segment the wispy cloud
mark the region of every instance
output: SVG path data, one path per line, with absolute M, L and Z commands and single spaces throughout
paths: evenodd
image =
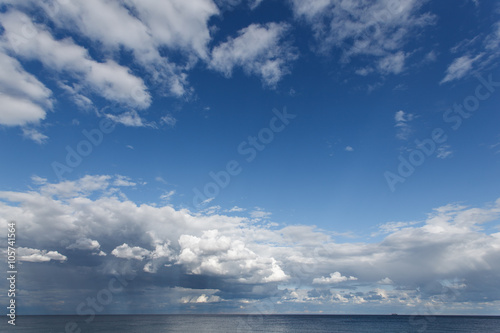
M 455 59 L 449 66 L 446 71 L 446 76 L 440 81 L 440 85 L 441 84 L 462 78 L 471 73 L 473 68 L 473 64 L 482 56 L 480 55 L 473 57 L 465 55 Z
M 359 55 L 369 55 L 375 59 L 373 68 L 357 72 L 363 76 L 376 69 L 383 74 L 400 74 L 404 68 L 405 54 L 402 50 L 413 32 L 435 22 L 435 18 L 432 14 L 419 12 L 423 2 L 411 0 L 399 1 L 398 3 L 382 1 L 372 2 L 367 2 L 359 0 L 347 2 L 337 1 L 293 0 L 292 5 L 296 17 L 305 20 L 312 28 L 321 52 L 328 52 L 333 48 L 342 48 L 344 61 L 349 61 L 351 57 Z
M 210 64 L 211 68 L 218 70 L 228 77 L 231 77 L 234 67 L 240 67 L 248 74 L 254 74 L 260 76 L 264 84 L 269 87 L 275 87 L 284 75 L 289 74 L 289 64 L 297 58 L 295 50 L 284 39 L 287 32 L 291 27 L 286 24 L 270 23 L 264 25 L 256 24 L 252 24 L 238 32 L 238 36 L 234 38 L 230 38 L 226 41 L 216 46 L 212 51 L 212 58 Z
M 396 137 L 401 140 L 407 140 L 412 132 L 412 127 L 411 129 L 410 122 L 416 117 L 412 114 L 401 110 L 396 112 L 394 118 L 396 123 L 395 126 L 397 128 L 397 132 Z
M 453 152 L 450 145 L 442 145 L 438 147 L 436 157 L 441 159 L 445 159 L 453 156 Z

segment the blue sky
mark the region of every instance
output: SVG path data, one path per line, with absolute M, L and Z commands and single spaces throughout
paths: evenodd
M 17 221 L 21 288 L 19 299 L 21 313 L 81 313 L 87 296 L 97 295 L 115 275 L 132 280 L 99 313 L 239 312 L 316 313 L 424 313 L 431 304 L 439 304 L 435 313 L 492 314 L 498 309 L 500 294 L 497 282 L 500 275 L 499 186 L 500 147 L 499 114 L 500 7 L 494 1 L 390 1 L 278 0 L 108 1 L 4 1 L 0 8 L 0 92 L 1 178 L 0 223 L 5 230 L 8 221 Z

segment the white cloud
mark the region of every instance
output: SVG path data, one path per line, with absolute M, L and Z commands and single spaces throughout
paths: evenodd
M 154 0 L 127 0 L 128 3 L 133 5 L 137 10 L 141 21 L 148 27 L 148 31 L 157 45 L 165 45 L 172 48 L 179 47 L 183 49 L 191 50 L 203 59 L 207 57 L 207 44 L 210 40 L 210 35 L 207 23 L 211 16 L 219 14 L 219 10 L 211 0 L 194 0 L 190 1 L 176 0 L 160 3 Z M 138 41 L 136 48 L 143 41 Z
M 40 177 L 40 176 L 35 175 L 31 177 L 31 181 L 32 180 L 34 184 L 38 185 L 42 185 L 47 183 L 47 179 L 45 178 Z
M 394 283 L 389 277 L 385 277 L 385 278 L 378 281 L 377 283 L 383 285 L 393 285 Z
M 500 44 L 500 21 L 498 21 L 492 25 L 490 33 L 486 34 L 480 34 L 470 39 L 465 39 L 450 49 L 451 53 L 462 53 L 463 55 L 454 59 L 447 69 L 444 78 L 439 82 L 441 84 L 468 77 L 473 73 L 483 71 L 496 62 L 500 54 L 498 51 L 498 47 Z
M 394 1 L 389 0 L 379 1 L 367 1 L 359 0 L 353 1 L 331 0 L 292 0 L 292 7 L 296 17 L 304 20 L 311 25 L 314 34 L 321 52 L 328 52 L 333 48 L 340 48 L 343 52 L 343 60 L 348 62 L 351 57 L 358 55 L 369 55 L 381 59 L 376 61 L 379 71 L 383 74 L 400 74 L 404 68 L 405 55 L 401 50 L 416 30 L 434 23 L 435 19 L 433 15 L 427 13 L 418 14 L 423 2 L 414 0 Z M 361 75 L 365 75 L 369 72 L 365 69 L 357 72 Z
M 384 74 L 398 74 L 402 72 L 404 68 L 404 66 L 406 55 L 401 51 L 394 54 L 391 54 L 379 60 L 378 65 L 377 65 L 380 72 Z
M 175 0 L 164 2 L 149 0 L 142 1 L 134 0 L 126 0 L 122 2 L 113 2 L 102 0 L 91 0 L 82 2 L 63 2 L 50 1 L 43 3 L 32 1 L 32 5 L 43 7 L 58 27 L 72 31 L 100 44 L 108 51 L 117 52 L 122 48 L 131 51 L 135 61 L 150 73 L 152 83 L 166 86 L 169 92 L 176 96 L 181 96 L 189 92 L 186 70 L 193 66 L 198 58 L 207 59 L 207 45 L 210 40 L 208 21 L 212 16 L 220 14 L 217 6 L 210 0 L 195 0 L 191 1 Z M 177 64 L 172 62 L 159 51 L 165 47 L 183 52 L 185 56 L 182 63 Z M 50 15 L 50 8 L 55 6 L 59 9 L 57 15 Z
M 354 151 L 354 148 L 350 146 L 346 146 L 345 149 L 345 151 L 351 152 Z
M 114 181 L 113 185 L 116 186 L 126 187 L 129 186 L 136 186 L 137 184 L 136 182 L 130 181 L 132 180 L 128 177 L 121 175 L 115 175 L 116 179 Z
M 453 151 L 451 150 L 451 146 L 446 144 L 438 147 L 437 152 L 437 158 L 444 159 L 451 157 L 453 155 Z
M 492 51 L 497 52 L 500 46 L 500 21 L 493 25 L 493 30 L 485 39 L 485 48 Z
M 347 281 L 354 281 L 359 279 L 357 278 L 352 276 L 346 277 L 348 276 L 342 276 L 340 272 L 333 272 L 335 273 L 331 273 L 329 277 L 325 277 L 315 278 L 313 280 L 313 284 L 334 284 Z
M 234 206 L 230 209 L 224 211 L 227 212 L 241 212 L 246 210 L 247 209 L 236 206 Z
M 297 58 L 295 52 L 283 39 L 287 31 L 290 27 L 287 24 L 269 23 L 264 25 L 256 24 L 252 24 L 238 32 L 237 38 L 230 38 L 225 42 L 213 48 L 210 67 L 223 73 L 230 78 L 235 67 L 240 67 L 248 74 L 259 75 L 266 86 L 273 87 L 280 81 L 283 76 L 289 73 L 289 63 Z
M 42 144 L 46 142 L 47 139 L 48 141 L 48 136 L 45 135 L 41 133 L 37 130 L 33 128 L 22 128 L 23 134 L 23 136 L 34 141 L 35 142 L 39 144 Z
M 166 115 L 162 117 L 161 118 L 161 123 L 171 127 L 174 127 L 177 122 L 177 119 L 170 115 Z
M 414 225 L 418 223 L 419 222 L 388 222 L 379 226 L 379 231 L 375 233 L 372 234 L 372 236 L 376 236 L 382 234 L 388 234 L 393 233 L 400 230 L 400 229 Z
M 324 284 L 354 281 L 350 276 L 356 277 L 359 284 L 375 288 L 389 276 L 396 294 L 374 290 L 358 296 L 369 302 L 379 302 L 383 299 L 406 299 L 403 304 L 417 301 L 407 289 L 421 287 L 422 292 L 417 299 L 425 299 L 433 293 L 426 286 L 456 278 L 461 281 L 461 299 L 475 302 L 478 290 L 484 291 L 491 300 L 500 300 L 500 293 L 494 278 L 500 274 L 500 233 L 494 231 L 500 216 L 500 199 L 482 207 L 468 207 L 452 204 L 436 208 L 419 225 L 412 222 L 388 223 L 381 227 L 386 233 L 381 241 L 336 242 L 331 237 L 332 232 L 317 229 L 313 226 L 272 226 L 264 222 L 256 224 L 249 218 L 219 214 L 207 215 L 193 213 L 185 209 L 177 210 L 173 207 L 141 204 L 109 194 L 115 176 L 88 176 L 84 179 L 54 184 L 35 177 L 38 188 L 24 192 L 0 191 L 0 228 L 6 228 L 9 220 L 23 221 L 18 224 L 19 234 L 24 236 L 23 244 L 33 250 L 24 253 L 25 259 L 34 261 L 61 260 L 72 254 L 32 249 L 41 248 L 52 248 L 56 250 L 70 246 L 95 248 L 88 255 L 100 260 L 96 240 L 103 249 L 114 249 L 112 255 L 104 257 L 107 263 L 104 271 L 94 273 L 113 272 L 118 266 L 131 270 L 141 270 L 150 274 L 167 274 L 168 265 L 173 265 L 179 274 L 197 275 L 201 278 L 208 276 L 234 298 L 252 296 L 231 294 L 235 290 L 225 287 L 245 284 L 255 297 L 266 293 L 265 285 L 299 285 Z M 287 302 L 312 301 L 322 297 L 324 302 L 341 302 L 338 296 L 307 296 L 308 291 L 297 291 L 298 296 L 282 300 Z M 349 302 L 355 302 L 349 293 L 342 296 Z M 125 263 L 117 261 L 117 257 L 130 259 Z M 204 291 L 191 296 L 198 298 L 201 294 L 210 295 Z M 339 272 L 350 272 L 345 277 Z
M 251 218 L 260 220 L 261 219 L 268 219 L 272 214 L 272 213 L 264 211 L 264 210 L 258 207 L 255 208 L 257 209 L 250 212 L 250 216 Z
M 60 73 L 66 73 L 78 79 L 80 83 L 84 85 L 97 94 L 109 100 L 121 102 L 133 107 L 142 108 L 148 107 L 152 101 L 143 80 L 131 74 L 129 69 L 118 64 L 111 59 L 104 62 L 98 62 L 92 59 L 86 49 L 74 43 L 72 39 L 68 38 L 61 40 L 57 40 L 43 27 L 32 24 L 30 18 L 25 14 L 18 11 L 10 11 L 0 14 L 1 23 L 5 30 L 1 40 L 2 47 L 9 49 L 24 59 L 41 61 L 44 66 Z M 19 31 L 24 31 L 28 28 L 32 31 L 33 37 L 28 39 L 18 35 Z
M 52 109 L 52 92 L 34 76 L 25 71 L 17 60 L 7 55 L 0 48 L 0 67 L 3 69 L 0 72 L 0 124 L 10 126 L 21 126 L 30 123 L 37 123 L 46 118 L 46 109 Z
M 441 84 L 462 78 L 467 75 L 472 71 L 474 62 L 476 62 L 482 55 L 480 54 L 475 57 L 471 58 L 469 55 L 465 55 L 458 58 L 454 59 L 447 69 L 445 77 L 440 81 L 440 85 Z
M 140 127 L 151 126 L 145 122 L 135 110 L 131 110 L 117 115 L 110 114 L 106 114 L 106 118 L 107 117 L 117 123 L 120 123 L 126 126 L 135 127 Z
M 163 193 L 160 197 L 160 199 L 165 201 L 169 201 L 176 192 L 175 190 L 170 190 L 172 191 L 167 191 Z
M 67 257 L 63 255 L 56 251 L 49 251 L 23 247 L 19 247 L 17 250 L 17 260 L 21 261 L 32 262 L 47 262 L 52 260 L 57 261 L 66 261 Z
M 192 274 L 202 274 L 223 276 L 227 276 L 241 283 L 275 282 L 279 281 L 283 281 L 288 278 L 274 258 L 260 256 L 253 251 L 246 247 L 245 243 L 239 239 L 233 239 L 221 234 L 216 230 L 208 230 L 203 232 L 202 236 L 198 237 L 190 235 L 181 235 L 179 239 L 179 244 L 181 248 L 177 263 L 186 266 Z
M 100 250 L 100 245 L 98 241 L 89 239 L 90 238 L 82 238 L 77 240 L 76 241 L 76 242 L 66 247 L 68 249 L 89 250 L 93 251 L 96 250 Z
M 398 110 L 395 114 L 394 118 L 396 122 L 395 127 L 397 128 L 397 132 L 396 137 L 401 140 L 407 140 L 410 135 L 412 132 L 412 130 L 409 124 L 415 117 L 413 114 L 404 112 L 403 110 Z
M 220 302 L 221 298 L 218 296 L 213 295 L 209 296 L 203 294 L 197 297 L 190 297 L 186 296 L 181 298 L 181 303 L 209 303 Z
M 45 195 L 56 196 L 56 197 L 65 198 L 73 197 L 79 195 L 87 195 L 92 192 L 105 189 L 109 186 L 109 181 L 111 178 L 111 176 L 103 175 L 88 175 L 83 177 L 76 181 L 64 181 L 59 183 L 51 184 L 43 184 L 40 188 L 40 192 Z
M 201 202 L 200 206 L 203 206 L 209 203 L 215 199 L 215 197 L 210 197 Z
M 250 0 L 249 2 L 249 6 L 251 10 L 253 10 L 259 6 L 263 1 L 264 0 Z
M 150 253 L 151 252 L 143 248 L 137 246 L 131 247 L 127 244 L 125 243 L 121 245 L 112 250 L 111 254 L 119 258 L 127 259 L 131 259 L 142 260 L 147 257 Z

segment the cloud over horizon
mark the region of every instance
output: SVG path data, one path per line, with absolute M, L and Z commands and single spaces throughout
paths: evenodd
M 255 225 L 251 216 L 239 209 L 232 212 L 242 216 L 226 216 L 214 212 L 206 215 L 166 206 L 139 205 L 118 195 L 130 186 L 115 187 L 124 176 L 88 176 L 78 180 L 54 184 L 36 180 L 36 189 L 24 192 L 0 191 L 0 226 L 5 227 L 10 220 L 18 221 L 20 256 L 25 270 L 45 268 L 28 266 L 58 261 L 58 270 L 71 274 L 88 270 L 90 264 L 99 268 L 87 273 L 99 280 L 116 273 L 119 266 L 121 274 L 135 275 L 135 283 L 140 284 L 148 280 L 147 275 L 163 277 L 155 283 L 155 288 L 199 288 L 192 284 L 193 279 L 211 281 L 209 285 L 216 290 L 212 296 L 203 291 L 194 298 L 181 297 L 171 305 L 217 303 L 229 310 L 229 303 L 243 301 L 249 298 L 262 301 L 271 297 L 279 297 L 281 309 L 292 309 L 298 301 L 314 305 L 318 302 L 356 304 L 406 304 L 409 312 L 418 304 L 423 304 L 440 293 L 445 285 L 460 294 L 450 307 L 472 303 L 497 304 L 500 300 L 500 291 L 493 279 L 500 274 L 500 231 L 490 231 L 500 216 L 500 199 L 483 207 L 467 207 L 453 204 L 436 208 L 423 223 L 400 223 L 398 228 L 385 228 L 384 238 L 376 243 L 369 239 L 346 243 L 336 242 L 327 232 L 311 226 L 292 225 L 277 227 L 265 222 Z M 329 288 L 326 294 L 303 294 L 308 290 L 316 290 L 319 285 Z M 70 283 L 53 276 L 63 285 Z M 50 230 L 50 236 L 41 230 Z M 417 297 L 414 290 L 420 290 Z M 29 280 L 35 277 L 24 276 Z

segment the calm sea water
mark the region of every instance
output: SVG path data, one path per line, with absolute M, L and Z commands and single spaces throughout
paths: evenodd
M 437 316 L 433 317 L 417 316 L 382 316 L 340 315 L 233 315 L 121 315 L 119 316 L 98 316 L 89 323 L 83 321 L 89 317 L 69 316 L 21 316 L 17 318 L 15 327 L 7 324 L 5 317 L 0 324 L 0 332 L 25 332 L 42 333 L 83 332 L 113 332 L 136 333 L 176 332 L 191 333 L 209 332 L 226 333 L 232 332 L 243 333 L 255 332 L 278 333 L 288 333 L 351 332 L 361 333 L 422 332 L 432 333 L 439 332 L 500 332 L 500 317 L 466 316 Z

